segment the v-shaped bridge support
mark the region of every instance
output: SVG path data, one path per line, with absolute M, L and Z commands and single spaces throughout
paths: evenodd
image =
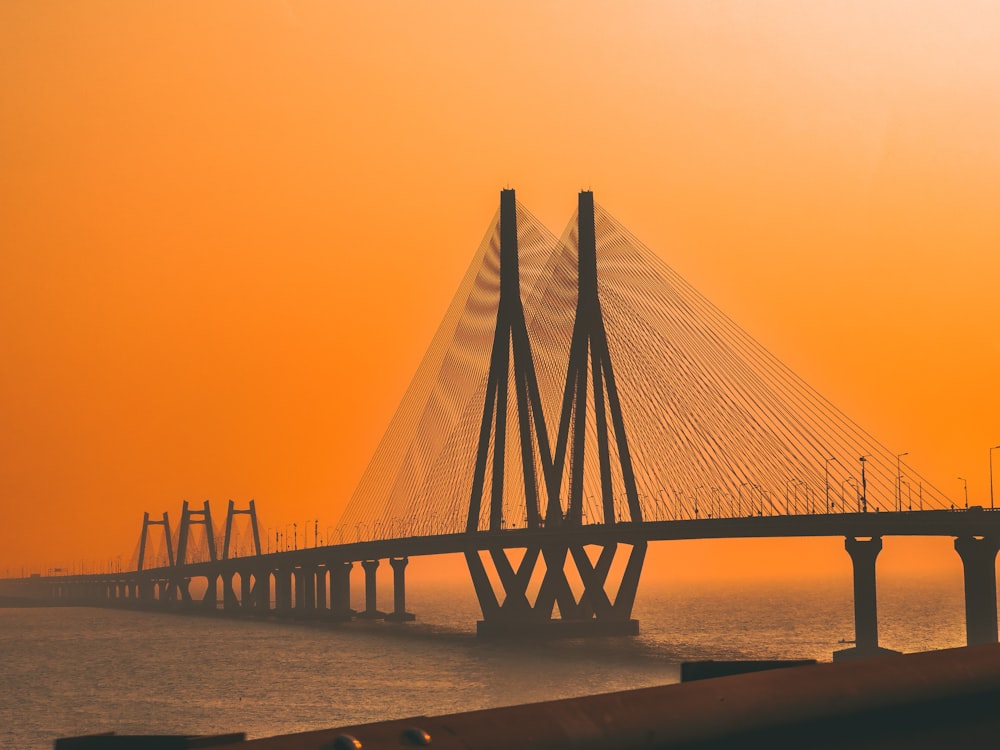
M 510 559 L 511 548 L 495 545 L 484 551 L 470 551 L 465 554 L 484 618 L 478 623 L 477 632 L 482 635 L 539 635 L 638 634 L 638 622 L 631 617 L 646 548 L 645 541 L 632 545 L 616 595 L 612 598 L 608 592 L 608 581 L 613 563 L 620 548 L 627 545 L 610 544 L 602 545 L 597 560 L 592 562 L 584 546 L 561 543 L 546 543 L 527 547 L 516 566 Z M 570 572 L 575 571 L 583 589 L 575 592 L 570 580 Z M 484 553 L 492 565 L 495 582 L 491 579 L 483 558 Z M 531 583 L 541 578 L 536 591 L 529 591 Z

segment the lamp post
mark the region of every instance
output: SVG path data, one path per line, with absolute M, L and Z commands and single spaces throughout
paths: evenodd
M 830 514 L 830 495 L 829 472 L 829 466 L 831 461 L 839 463 L 839 461 L 834 457 L 825 458 L 825 494 L 827 514 Z
M 995 508 L 994 503 L 993 469 L 993 462 L 992 457 L 994 449 L 1000 449 L 1000 445 L 990 448 L 989 455 L 990 462 L 989 469 L 990 491 L 990 504 L 991 510 Z
M 908 452 L 904 452 L 896 455 L 897 461 L 897 467 L 896 486 L 897 492 L 897 511 L 901 511 L 901 457 L 908 455 Z
M 794 484 L 798 481 L 794 479 L 790 480 L 786 480 L 785 485 L 785 506 L 786 516 L 790 515 L 789 508 L 789 486 Z
M 858 458 L 861 465 L 861 491 L 860 495 L 861 505 L 861 512 L 867 512 L 867 498 L 866 493 L 867 487 L 865 471 L 865 463 L 868 457 L 866 454 Z
M 963 482 L 965 502 L 965 509 L 968 509 L 969 505 L 968 504 L 968 499 L 967 480 L 962 477 L 958 477 L 959 480 Z

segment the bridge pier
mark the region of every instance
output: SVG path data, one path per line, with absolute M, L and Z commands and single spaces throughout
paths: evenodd
M 405 598 L 405 570 L 408 564 L 408 557 L 403 557 L 399 558 L 390 558 L 389 563 L 393 570 L 394 578 L 394 611 L 386 616 L 387 621 L 400 622 L 412 621 L 416 619 L 415 615 L 406 611 Z
M 955 539 L 954 545 L 963 563 L 967 642 L 969 646 L 998 642 L 998 624 L 996 571 L 995 564 L 997 554 L 1000 549 L 1000 538 L 990 537 L 962 536 Z
M 292 575 L 292 579 L 295 592 L 293 608 L 296 615 L 302 615 L 305 611 L 305 583 L 306 573 L 305 569 L 301 567 L 293 568 Z
M 275 589 L 275 614 L 279 616 L 289 616 L 292 612 L 292 585 L 291 572 L 286 569 L 278 568 L 274 571 Z
M 852 559 L 855 625 L 855 647 L 834 652 L 832 660 L 837 661 L 900 653 L 893 650 L 880 647 L 878 641 L 877 595 L 876 574 L 876 559 L 882 548 L 882 537 L 874 536 L 867 540 L 850 537 L 845 538 L 845 548 Z
M 328 611 L 328 602 L 327 604 L 329 586 L 328 573 L 328 566 L 316 566 L 315 574 L 316 608 L 324 614 Z
M 351 607 L 350 573 L 354 564 L 350 562 L 341 562 L 330 565 L 330 615 L 331 619 L 350 620 L 355 614 Z
M 228 613 L 239 611 L 240 605 L 234 586 L 235 571 L 227 571 L 221 575 L 223 586 L 223 610 Z M 241 573 L 241 585 L 243 576 Z
M 179 595 L 178 599 L 182 608 L 189 608 L 193 603 L 193 599 L 190 592 L 190 588 L 191 578 L 185 577 L 178 581 L 177 588 Z
M 495 591 L 479 552 L 466 552 L 466 558 L 484 618 L 477 623 L 477 636 L 515 636 L 574 637 L 596 635 L 638 635 L 640 623 L 631 616 L 647 546 L 646 542 L 633 543 L 613 601 L 607 591 L 608 576 L 620 545 L 615 543 L 603 545 L 596 563 L 591 561 L 584 546 L 558 545 L 529 547 L 515 569 L 503 546 L 488 549 L 502 590 Z M 529 601 L 528 586 L 538 563 L 543 565 L 544 575 L 534 602 Z M 584 590 L 577 596 L 572 589 L 566 573 L 569 565 L 575 566 Z M 552 617 L 557 606 L 560 618 Z
M 269 614 L 271 609 L 271 570 L 264 568 L 256 570 L 254 574 L 253 597 L 253 605 L 254 611 L 260 614 Z
M 377 609 L 377 586 L 376 573 L 381 561 L 377 560 L 366 560 L 361 563 L 365 573 L 365 610 L 355 615 L 359 618 L 366 619 L 385 619 L 386 613 L 382 612 Z
M 301 599 L 297 604 L 301 615 L 310 615 L 315 614 L 316 604 L 316 567 L 303 566 L 300 570 L 301 583 L 300 587 L 301 595 Z
M 251 576 L 253 576 L 255 581 L 257 576 L 248 570 L 243 570 L 240 574 L 241 584 L 240 588 L 239 605 L 240 610 L 245 611 L 249 611 L 253 608 L 252 589 L 252 585 Z
M 216 573 L 205 575 L 206 581 L 206 589 L 202 601 L 202 606 L 206 609 L 213 611 L 217 610 L 218 596 L 218 586 L 221 576 Z

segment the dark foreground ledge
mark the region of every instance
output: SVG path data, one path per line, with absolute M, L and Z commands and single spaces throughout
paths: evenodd
M 211 747 L 238 750 L 301 750 L 410 747 L 420 745 L 451 750 L 545 749 L 550 750 L 661 748 L 694 750 L 764 748 L 882 749 L 993 748 L 1000 733 L 1000 645 L 991 645 L 777 670 L 672 685 L 540 703 L 430 717 L 418 717 L 233 743 L 233 738 L 202 738 L 175 747 Z M 125 737 L 59 740 L 57 749 L 152 747 L 136 737 L 134 745 L 115 743 Z

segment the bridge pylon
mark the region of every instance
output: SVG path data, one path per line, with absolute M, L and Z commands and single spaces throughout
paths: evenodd
M 148 531 L 150 526 L 160 526 L 164 528 L 165 545 L 167 552 L 169 566 L 173 568 L 174 560 L 172 541 L 168 514 L 165 510 L 162 515 L 162 520 L 156 521 L 151 521 L 148 512 L 144 512 L 143 524 L 141 533 L 137 566 L 137 571 L 142 571 L 144 566 L 148 537 Z
M 603 525 L 613 525 L 621 521 L 642 522 L 642 516 L 616 381 L 610 355 L 598 290 L 595 216 L 593 192 L 583 190 L 578 197 L 578 292 L 574 327 L 570 349 L 561 415 L 554 453 L 554 475 L 562 480 L 568 456 L 568 507 L 562 512 L 559 492 L 550 492 L 546 519 L 546 527 L 564 524 L 579 526 L 583 520 L 584 474 L 588 425 L 588 390 L 593 401 L 600 479 L 602 521 Z M 619 472 L 624 489 L 627 518 L 616 514 L 613 478 L 613 470 Z M 612 438 L 618 466 L 613 467 Z
M 518 436 L 523 484 L 526 528 L 536 529 L 541 527 L 539 490 L 549 491 L 552 463 L 539 390 L 520 294 L 515 190 L 501 190 L 500 227 L 500 279 L 497 315 L 467 521 L 467 531 L 472 534 L 480 530 L 480 518 L 489 467 L 489 488 L 487 529 L 498 533 L 504 529 L 504 482 L 508 432 L 507 423 L 509 392 L 513 384 L 518 422 Z M 539 464 L 543 474 L 541 484 L 537 475 Z
M 230 499 L 228 505 L 224 537 L 222 560 L 228 560 L 230 556 L 231 541 L 234 516 L 239 515 L 249 515 L 254 545 L 254 554 L 259 555 L 263 554 L 260 542 L 258 523 L 255 507 L 255 501 L 251 498 L 247 509 L 236 510 L 234 501 Z
M 209 501 L 205 499 L 202 511 L 190 509 L 188 501 L 184 500 L 182 504 L 182 510 L 178 537 L 176 567 L 181 568 L 187 563 L 187 556 L 191 525 L 204 525 L 209 556 L 211 562 L 217 562 L 217 555 Z M 217 596 L 217 577 L 209 577 L 206 591 L 202 601 L 205 606 L 214 608 Z M 186 604 L 192 601 L 189 578 L 181 578 L 172 582 L 179 592 L 181 600 Z
M 484 617 L 476 629 L 480 635 L 556 634 L 567 635 L 638 633 L 638 622 L 630 617 L 647 548 L 644 540 L 633 544 L 614 598 L 608 595 L 608 579 L 620 544 L 604 543 L 594 561 L 585 546 L 572 538 L 572 529 L 582 526 L 589 373 L 593 380 L 589 392 L 594 404 L 604 526 L 626 521 L 640 522 L 642 518 L 598 294 L 593 193 L 579 193 L 578 299 L 560 422 L 554 457 L 548 440 L 521 302 L 518 276 L 516 206 L 512 189 L 501 192 L 500 231 L 500 296 L 467 527 L 469 534 L 478 532 L 488 461 L 493 458 L 488 531 L 493 532 L 487 545 L 466 551 L 466 558 Z M 503 505 L 507 399 L 511 369 L 516 389 L 527 529 L 539 531 L 539 544 L 505 545 L 499 538 L 504 532 Z M 624 485 L 627 517 L 617 517 L 613 489 L 613 468 Z M 535 469 L 542 466 L 542 488 L 546 497 L 544 519 L 539 512 L 539 485 Z M 568 457 L 569 500 L 565 512 L 560 497 Z M 484 551 L 492 565 L 499 592 L 487 572 Z M 525 549 L 516 566 L 507 552 Z M 532 600 L 529 590 L 532 581 L 541 579 Z M 578 587 L 570 585 L 574 571 Z
M 183 500 L 177 551 L 177 565 L 182 566 L 188 561 L 186 559 L 190 534 L 191 525 L 204 525 L 210 561 L 215 562 L 217 558 L 209 501 L 205 499 L 203 510 L 190 510 L 188 500 Z

